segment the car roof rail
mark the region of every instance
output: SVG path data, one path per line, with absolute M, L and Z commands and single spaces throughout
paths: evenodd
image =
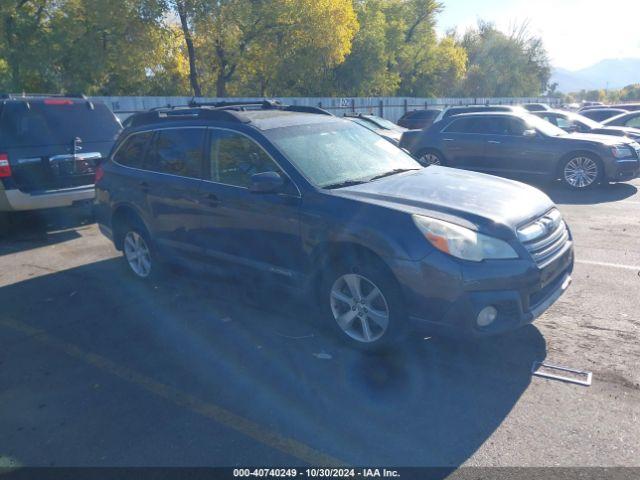
M 278 110 L 291 112 L 319 114 L 333 116 L 332 113 L 322 108 L 313 106 L 287 105 L 275 100 L 266 99 L 261 101 L 229 101 L 207 102 L 197 102 L 194 97 L 189 103 L 189 107 L 212 107 L 221 110 L 247 111 L 252 110 Z
M 86 95 L 77 93 L 58 93 L 54 94 L 42 93 L 28 93 L 25 92 L 21 93 L 4 93 L 0 94 L 0 98 L 7 99 L 12 99 L 19 100 L 31 98 L 71 98 L 78 98 L 86 100 L 88 99 Z
M 160 107 L 144 112 L 134 114 L 131 123 L 132 127 L 168 121 L 210 120 L 244 124 L 252 122 L 247 117 L 238 112 L 224 109 L 207 107 L 191 107 L 177 106 L 175 107 Z

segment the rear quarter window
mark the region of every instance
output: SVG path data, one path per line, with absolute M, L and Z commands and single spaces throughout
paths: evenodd
M 87 101 L 70 101 L 66 103 L 61 101 L 51 104 L 40 101 L 25 102 L 20 101 L 5 104 L 0 117 L 0 128 L 3 146 L 10 147 L 18 147 L 71 144 L 75 138 L 80 138 L 82 142 L 103 142 L 114 141 L 121 128 L 119 123 L 112 112 L 103 103 L 93 103 L 93 109 Z
M 141 169 L 143 166 L 145 154 L 148 148 L 149 143 L 153 135 L 153 132 L 141 132 L 129 136 L 117 150 L 114 157 L 114 161 L 119 164 L 124 166 Z

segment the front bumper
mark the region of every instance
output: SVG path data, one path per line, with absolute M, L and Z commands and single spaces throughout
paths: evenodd
M 0 210 L 9 211 L 22 211 L 43 209 L 72 206 L 78 203 L 91 201 L 95 195 L 95 190 L 93 185 L 86 185 L 84 186 L 65 189 L 40 191 L 27 193 L 23 192 L 18 189 L 11 189 L 5 190 L 0 187 Z
M 474 337 L 494 335 L 516 329 L 532 322 L 549 308 L 569 287 L 574 263 L 572 242 L 568 242 L 555 260 L 541 269 L 528 260 L 482 262 L 474 265 L 460 263 L 437 252 L 411 266 L 408 261 L 396 273 L 403 288 L 413 326 L 423 331 L 455 336 L 469 336 Z M 489 327 L 479 328 L 476 321 L 481 309 L 492 305 L 499 311 L 496 319 Z
M 636 159 L 631 159 L 627 160 L 616 160 L 609 163 L 608 167 L 605 167 L 605 176 L 608 181 L 616 182 L 619 181 L 627 181 L 636 178 L 640 175 L 640 162 Z

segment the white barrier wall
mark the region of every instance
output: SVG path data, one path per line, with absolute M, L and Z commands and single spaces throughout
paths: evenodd
M 373 113 L 395 122 L 408 110 L 431 108 L 455 105 L 478 104 L 503 104 L 546 103 L 552 105 L 560 104 L 560 99 L 543 97 L 503 98 L 424 98 L 402 97 L 359 97 L 347 98 L 325 97 L 272 97 L 284 103 L 292 105 L 319 106 L 337 115 L 341 115 L 345 112 Z M 116 113 L 127 114 L 158 107 L 187 105 L 194 97 L 90 97 L 104 102 Z M 242 97 L 224 98 L 203 97 L 195 99 L 200 102 L 235 101 L 260 101 L 264 99 L 257 97 Z

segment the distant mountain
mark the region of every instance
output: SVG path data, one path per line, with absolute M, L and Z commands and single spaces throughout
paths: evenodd
M 635 83 L 640 83 L 640 59 L 609 59 L 603 60 L 591 66 L 580 70 L 574 71 L 558 68 L 553 71 L 550 83 L 558 82 L 558 91 L 565 93 L 576 92 L 582 90 L 602 89 L 606 88 L 613 89 L 617 89 Z

